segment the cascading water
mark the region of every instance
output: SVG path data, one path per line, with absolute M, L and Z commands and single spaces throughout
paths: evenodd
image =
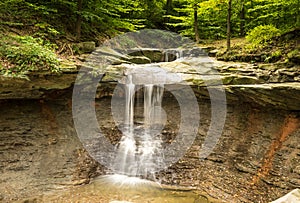
M 136 176 L 151 177 L 156 172 L 164 166 L 162 150 L 162 141 L 160 135 L 165 123 L 165 113 L 162 108 L 162 101 L 165 83 L 173 83 L 181 80 L 177 75 L 173 75 L 158 67 L 154 64 L 141 66 L 128 65 L 127 68 L 126 77 L 121 80 L 125 90 L 125 117 L 122 125 L 123 127 L 123 136 L 117 146 L 117 150 L 118 152 L 115 158 L 114 167 L 115 173 L 134 177 Z M 143 118 L 142 125 L 135 125 L 135 107 L 139 105 L 139 104 L 135 102 L 137 94 L 141 93 L 140 89 L 144 91 L 143 98 Z M 167 62 L 175 57 L 177 60 L 183 56 L 183 50 L 166 50 L 165 53 L 164 60 Z
M 125 90 L 125 109 L 124 130 L 123 135 L 118 146 L 118 153 L 115 160 L 115 172 L 121 174 L 129 176 L 151 176 L 163 163 L 161 151 L 162 142 L 159 135 L 164 125 L 164 121 L 161 108 L 164 89 L 163 84 L 147 84 L 143 85 L 144 97 L 144 103 L 143 107 L 144 113 L 144 118 L 142 126 L 136 126 L 134 122 L 134 113 L 136 93 L 139 87 L 132 82 L 132 75 L 128 75 L 126 84 L 124 84 Z
M 161 150 L 161 140 L 158 136 L 164 124 L 162 117 L 161 107 L 164 88 L 163 85 L 158 85 L 154 86 L 153 84 L 148 84 L 144 86 L 144 132 L 141 138 L 141 146 L 139 149 L 139 156 L 140 160 L 139 171 L 142 174 L 146 175 L 147 173 L 151 173 L 159 166 L 164 163 L 163 162 L 160 156 Z
M 126 99 L 125 108 L 124 135 L 121 139 L 120 143 L 118 147 L 118 154 L 116 158 L 116 163 L 118 166 L 119 172 L 121 172 L 125 174 L 135 174 L 136 172 L 136 164 L 135 160 L 136 146 L 136 142 L 134 138 L 134 106 L 135 90 L 135 86 L 132 82 L 131 75 L 129 75 L 128 78 L 129 83 L 125 85 L 125 91 Z M 131 162 L 131 165 L 126 164 Z

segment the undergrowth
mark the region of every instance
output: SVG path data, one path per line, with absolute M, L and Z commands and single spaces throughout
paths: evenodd
M 256 27 L 249 32 L 247 34 L 246 39 L 249 43 L 246 48 L 253 49 L 259 48 L 263 48 L 271 43 L 272 41 L 275 37 L 279 37 L 281 35 L 281 31 L 274 26 L 272 25 L 261 25 Z
M 42 71 L 59 72 L 59 62 L 56 54 L 55 53 L 55 47 L 54 45 L 39 38 L 34 38 L 30 36 L 6 35 L 0 35 L 0 74 L 11 77 L 26 77 L 26 74 L 31 71 Z

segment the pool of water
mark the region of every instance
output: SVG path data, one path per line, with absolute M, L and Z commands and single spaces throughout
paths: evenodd
M 41 202 L 89 202 L 112 203 L 208 203 L 213 202 L 203 194 L 196 190 L 191 188 L 181 188 L 170 186 L 164 186 L 154 182 L 137 178 L 132 178 L 120 175 L 112 175 L 108 176 L 103 176 L 96 179 L 87 185 L 72 188 L 59 193 L 53 193 L 42 196 Z

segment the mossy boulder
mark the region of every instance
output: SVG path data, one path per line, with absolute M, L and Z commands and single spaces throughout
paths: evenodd
M 88 42 L 81 42 L 76 45 L 76 46 L 82 54 L 83 53 L 91 53 L 96 49 L 96 45 L 95 42 L 91 41 L 86 41 Z

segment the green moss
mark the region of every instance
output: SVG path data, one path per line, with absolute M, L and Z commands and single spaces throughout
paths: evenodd
M 298 64 L 300 64 L 300 49 L 294 49 L 294 50 L 289 52 L 287 55 L 288 61 L 291 62 Z
M 192 79 L 190 80 L 186 80 L 186 82 L 190 82 L 190 81 L 195 85 L 199 86 L 203 86 L 205 84 L 204 80 L 200 79 Z
M 229 76 L 222 77 L 222 81 L 223 85 L 227 85 L 231 84 L 234 79 L 234 76 L 231 75 Z
M 282 54 L 281 50 L 276 50 L 278 51 L 272 52 L 271 56 L 274 57 L 281 57 L 282 55 Z
M 300 49 L 296 49 L 291 51 L 287 54 L 288 59 L 289 58 L 293 58 L 298 56 L 299 58 L 300 53 Z

